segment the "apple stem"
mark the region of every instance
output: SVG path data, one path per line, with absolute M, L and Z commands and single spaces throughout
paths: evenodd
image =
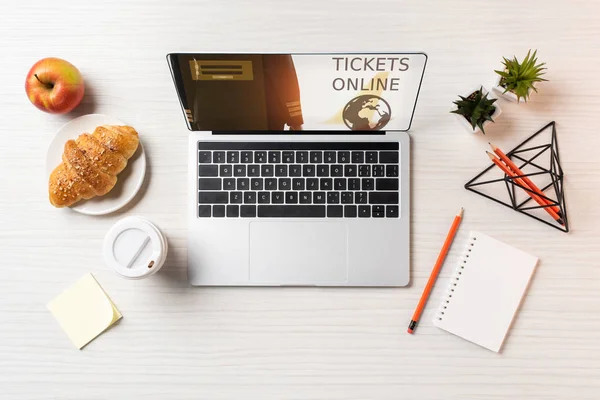
M 35 78 L 41 83 L 45 86 L 51 89 L 55 86 L 54 85 L 50 83 L 45 83 L 40 80 L 37 74 L 34 74 Z

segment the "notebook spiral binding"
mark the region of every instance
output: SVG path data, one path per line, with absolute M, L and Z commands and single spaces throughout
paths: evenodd
M 453 295 L 459 284 L 463 273 L 468 265 L 470 254 L 477 239 L 475 235 L 470 236 L 465 249 L 459 260 L 457 267 L 455 269 L 439 308 L 435 314 L 435 318 L 440 321 L 443 320 L 445 314 L 452 300 Z

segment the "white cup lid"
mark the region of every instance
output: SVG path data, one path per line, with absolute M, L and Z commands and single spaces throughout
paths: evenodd
M 106 263 L 124 278 L 137 279 L 151 275 L 161 268 L 166 258 L 166 241 L 162 234 L 155 225 L 145 219 L 137 217 L 128 217 L 119 221 L 110 229 L 105 238 L 103 251 Z

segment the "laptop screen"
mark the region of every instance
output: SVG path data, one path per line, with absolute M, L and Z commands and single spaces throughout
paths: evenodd
M 168 59 L 179 97 L 190 131 L 259 132 L 304 131 L 367 131 L 390 130 L 405 131 L 410 128 L 423 76 L 427 58 L 424 53 L 354 54 L 168 54 Z

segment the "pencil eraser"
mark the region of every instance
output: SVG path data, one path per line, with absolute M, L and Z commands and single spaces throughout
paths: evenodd
M 416 327 L 417 321 L 413 320 L 411 320 L 408 327 L 407 331 L 409 334 L 413 334 L 414 332 L 414 328 Z

